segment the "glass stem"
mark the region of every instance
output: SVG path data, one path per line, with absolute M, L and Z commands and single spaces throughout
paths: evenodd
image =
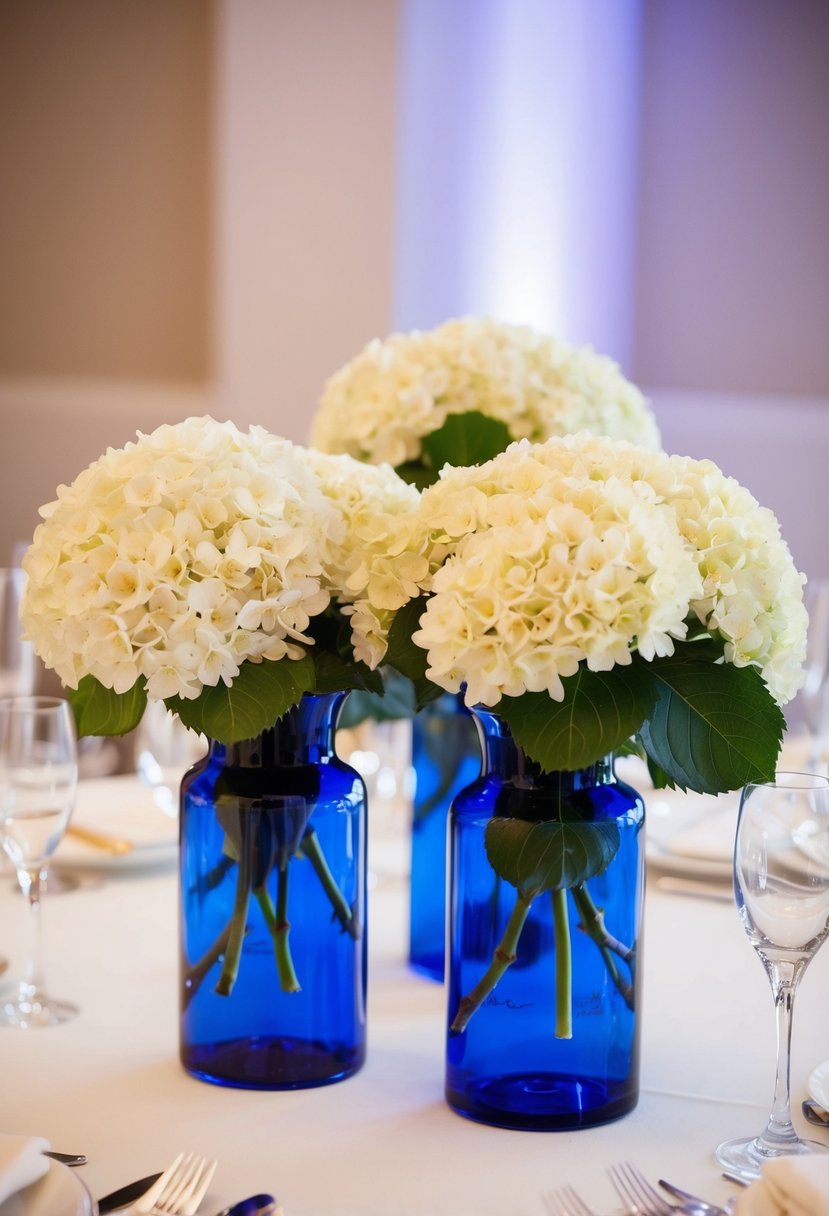
M 42 990 L 42 946 L 41 901 L 42 889 L 46 875 L 45 869 L 35 868 L 20 868 L 17 873 L 18 882 L 29 906 L 29 948 L 26 954 L 24 978 L 21 985 L 27 996 L 32 997 Z
M 777 963 L 769 961 L 767 967 L 775 1002 L 777 1049 L 777 1062 L 773 1103 L 767 1127 L 760 1137 L 761 1144 L 775 1149 L 796 1143 L 798 1139 L 791 1120 L 790 1097 L 790 1056 L 793 1010 L 796 987 L 805 964 Z

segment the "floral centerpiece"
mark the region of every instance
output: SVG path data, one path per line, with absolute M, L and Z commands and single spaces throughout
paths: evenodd
M 254 427 L 248 433 L 205 416 L 155 430 L 120 449 L 110 449 L 47 505 L 23 563 L 27 581 L 22 607 L 22 623 L 38 654 L 63 679 L 81 734 L 122 734 L 137 725 L 149 698 L 163 703 L 187 725 L 209 737 L 210 750 L 183 781 L 181 830 L 183 1062 L 205 1079 L 269 1087 L 334 1080 L 359 1066 L 364 1050 L 364 862 L 361 858 L 365 796 L 361 781 L 333 752 L 333 730 L 342 694 L 355 688 L 382 693 L 382 680 L 359 657 L 377 647 L 390 613 L 414 593 L 429 564 L 407 551 L 404 521 L 420 496 L 387 466 L 369 470 L 349 457 L 320 455 Z M 302 991 L 302 971 L 339 992 L 337 1005 Z M 291 1009 L 251 995 L 251 983 L 262 993 L 274 975 L 278 993 L 291 994 Z M 288 874 L 291 878 L 294 952 L 289 945 Z M 232 1059 L 220 1044 L 236 1042 Z
M 433 483 L 444 464 L 471 465 L 492 457 L 519 438 L 539 441 L 584 430 L 623 439 L 651 448 L 659 447 L 659 433 L 648 403 L 638 389 L 624 377 L 613 359 L 531 328 L 484 318 L 469 317 L 450 320 L 431 330 L 392 334 L 384 340 L 376 339 L 328 380 L 320 400 L 311 433 L 312 444 L 323 451 L 343 452 L 368 463 L 390 463 L 405 478 L 421 486 Z
M 785 726 L 781 708 L 801 685 L 806 628 L 800 576 L 772 514 L 712 463 L 654 452 L 619 441 L 582 434 L 535 445 L 523 440 L 478 468 L 445 468 L 438 482 L 422 492 L 419 514 L 431 569 L 421 592 L 395 615 L 386 658 L 411 676 L 463 696 L 481 718 L 496 714 L 531 765 L 518 782 L 519 793 L 549 775 L 588 769 L 636 736 L 648 758 L 655 782 L 713 794 L 772 777 Z M 608 870 L 620 846 L 620 834 L 611 823 L 582 820 L 571 803 L 545 820 L 537 802 L 532 814 L 495 813 L 485 827 L 486 858 L 497 880 L 515 889 L 512 912 L 475 983 L 463 993 L 450 986 L 451 1035 L 462 1036 L 520 954 L 521 931 L 537 898 L 553 895 L 557 973 L 556 1034 L 571 1035 L 569 937 L 562 894 L 571 893 L 584 932 L 594 940 L 620 993 L 632 1002 L 636 953 L 632 943 L 621 941 L 588 890 L 588 882 Z M 487 803 L 487 779 L 469 795 L 469 805 Z
M 40 658 L 60 676 L 73 703 L 81 733 L 119 734 L 138 724 L 148 697 L 165 702 L 189 726 L 225 743 L 255 736 L 307 692 L 356 687 L 381 691 L 380 681 L 353 652 L 375 653 L 390 608 L 397 608 L 414 587 L 410 574 L 424 571 L 405 550 L 405 532 L 389 522 L 413 509 L 419 496 L 386 466 L 369 471 L 353 460 L 320 455 L 254 427 L 245 435 L 232 424 L 203 417 L 161 427 L 120 449 L 110 449 L 41 509 L 43 519 L 23 560 L 27 581 L 21 612 L 23 625 Z M 390 600 L 387 585 L 402 588 Z

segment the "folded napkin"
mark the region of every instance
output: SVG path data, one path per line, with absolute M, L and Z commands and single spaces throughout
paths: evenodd
M 0 1203 L 37 1180 L 45 1174 L 49 1167 L 49 1161 L 43 1154 L 49 1147 L 49 1142 L 42 1138 L 0 1134 Z
M 772 1159 L 763 1166 L 761 1178 L 749 1186 L 738 1198 L 733 1216 L 829 1216 L 829 1154 L 805 1154 Z

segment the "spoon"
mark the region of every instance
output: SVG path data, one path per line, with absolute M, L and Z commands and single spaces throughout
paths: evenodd
M 217 1216 L 279 1216 L 282 1210 L 277 1208 L 276 1200 L 272 1195 L 265 1193 L 260 1193 L 238 1202 L 223 1209 Z
M 811 1122 L 825 1128 L 829 1128 L 829 1112 L 814 1101 L 807 1099 L 802 1102 L 802 1111 L 805 1118 Z

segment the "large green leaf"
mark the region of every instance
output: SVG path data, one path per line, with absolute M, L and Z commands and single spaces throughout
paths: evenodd
M 487 857 L 496 873 L 514 886 L 528 900 L 542 892 L 567 889 L 584 882 L 605 870 L 617 852 L 620 841 L 620 831 L 614 820 L 562 822 L 556 821 L 530 822 L 520 819 L 495 817 L 486 825 L 485 842 Z
M 504 451 L 513 440 L 505 423 L 474 410 L 463 413 L 449 414 L 442 426 L 422 439 L 422 445 L 428 461 L 437 473 L 446 464 L 457 466 L 470 466 L 480 464 Z
M 395 467 L 395 471 L 401 479 L 421 490 L 433 484 L 438 480 L 438 470 L 426 467 L 420 460 L 405 462 Z
M 637 666 L 649 669 L 657 690 L 657 703 L 639 732 L 648 757 L 666 774 L 670 783 L 705 794 L 737 789 L 751 781 L 768 780 L 773 776 L 785 726 L 783 715 L 756 668 L 709 662 L 698 649 L 698 642 L 677 646 L 674 656 L 647 663 L 637 659 Z
M 574 770 L 588 766 L 622 745 L 640 728 L 656 701 L 656 692 L 651 675 L 641 666 L 615 666 L 611 672 L 591 672 L 585 665 L 574 675 L 563 680 L 565 695 L 563 702 L 555 702 L 545 693 L 527 693 L 515 698 L 503 697 L 494 710 L 506 720 L 517 743 L 547 771 Z
M 407 602 L 396 614 L 389 630 L 387 652 L 383 663 L 410 680 L 414 689 L 416 710 L 438 698 L 445 691 L 426 678 L 427 652 L 412 642 L 412 635 L 419 627 L 420 619 L 428 601 L 426 597 L 421 596 Z
M 307 653 L 314 665 L 315 672 L 313 692 L 328 693 L 358 689 L 381 696 L 383 691 L 383 683 L 379 672 L 373 671 L 365 664 L 354 659 L 350 660 L 326 651 L 312 649 Z
M 86 675 L 80 682 L 77 690 L 67 689 L 66 695 L 73 709 L 78 736 L 98 735 L 105 736 L 126 734 L 137 726 L 143 714 L 147 701 L 143 683 L 138 683 L 125 693 L 119 694 L 101 684 L 94 676 Z
M 383 695 L 359 690 L 351 693 L 345 702 L 338 724 L 340 728 L 353 728 L 368 720 L 379 722 L 412 718 L 416 710 L 415 690 L 411 681 L 393 670 L 383 668 L 381 672 L 383 687 Z
M 167 706 L 176 713 L 185 725 L 223 743 L 231 743 L 255 737 L 271 725 L 289 709 L 298 703 L 304 693 L 313 691 L 316 677 L 313 660 L 307 656 L 297 660 L 284 659 L 258 663 L 244 662 L 231 687 L 222 684 L 204 689 L 197 700 L 190 700 L 174 697 L 166 701 Z

